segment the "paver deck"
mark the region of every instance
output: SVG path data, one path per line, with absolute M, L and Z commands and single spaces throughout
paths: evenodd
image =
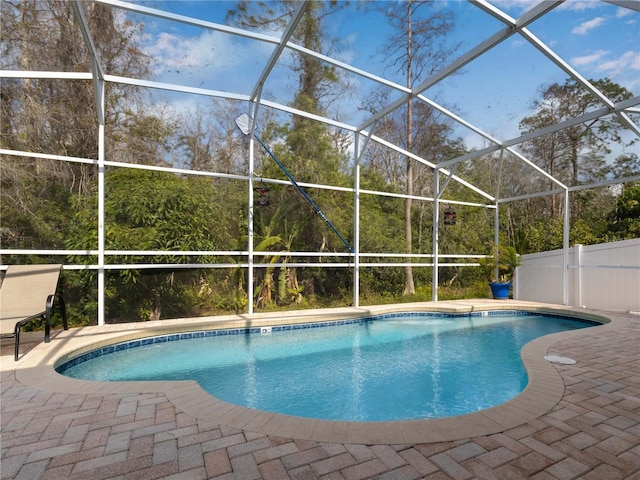
M 542 338 L 526 346 L 522 355 L 530 376 L 530 386 L 515 400 L 478 414 L 416 422 L 387 422 L 363 425 L 340 422 L 303 421 L 230 406 L 206 394 L 194 382 L 83 382 L 62 377 L 53 370 L 55 360 L 79 349 L 88 349 L 124 336 L 130 338 L 183 325 L 185 329 L 212 323 L 212 319 L 154 322 L 55 331 L 50 344 L 42 344 L 42 332 L 23 334 L 20 361 L 13 362 L 12 340 L 1 340 L 1 479 L 8 479 L 238 479 L 318 479 L 329 480 L 386 479 L 640 479 L 640 316 L 629 314 L 580 311 L 609 317 L 611 324 Z M 475 309 L 492 307 L 558 309 L 552 306 L 514 302 L 461 301 L 420 305 L 435 309 Z M 246 322 L 273 324 L 275 316 L 264 316 L 215 319 L 222 325 Z M 318 317 L 363 315 L 363 309 L 319 310 Z M 552 364 L 541 358 L 545 355 L 559 355 L 577 360 L 573 365 Z M 278 314 L 291 322 L 294 313 Z

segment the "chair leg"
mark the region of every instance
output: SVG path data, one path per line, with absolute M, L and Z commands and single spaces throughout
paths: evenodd
M 46 301 L 46 309 L 42 317 L 45 322 L 45 328 L 44 339 L 45 343 L 50 343 L 51 319 L 54 305 L 55 295 L 49 295 Z M 14 332 L 15 341 L 14 352 L 14 360 L 17 362 L 19 355 L 20 332 L 22 324 L 27 323 L 32 319 L 27 319 L 29 320 L 17 323 Z M 68 331 L 68 321 L 67 317 L 66 306 L 61 296 L 60 298 L 60 306 L 62 310 L 63 324 L 64 329 Z
M 63 321 L 63 326 L 64 330 L 68 330 L 68 323 L 67 316 L 66 305 L 61 295 L 59 299 L 60 304 Z
M 14 350 L 14 361 L 18 360 L 19 347 L 20 337 L 20 331 L 21 325 L 22 324 L 18 323 L 15 328 L 14 335 L 15 339 Z
M 49 295 L 46 301 L 46 308 L 44 316 L 45 324 L 45 335 L 44 340 L 46 344 L 50 342 L 51 315 L 52 317 L 53 306 L 55 295 Z

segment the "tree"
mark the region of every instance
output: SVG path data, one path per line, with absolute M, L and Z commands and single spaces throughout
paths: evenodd
M 0 86 L 0 105 L 3 120 L 0 126 L 0 144 L 4 148 L 33 152 L 96 159 L 98 155 L 98 131 L 96 107 L 92 82 L 83 80 L 25 80 L 2 78 Z M 3 232 L 13 238 L 29 239 L 34 246 L 51 247 L 60 245 L 73 216 L 74 195 L 90 195 L 94 187 L 98 171 L 96 166 L 89 164 L 3 156 L 0 169 L 2 200 Z M 15 2 L 5 1 L 0 2 L 2 18 L 1 69 L 56 71 L 90 71 L 90 57 L 81 34 L 70 2 L 62 0 L 28 0 Z M 136 26 L 129 23 L 119 23 L 113 17 L 111 7 L 84 2 L 80 4 L 96 38 L 102 64 L 110 71 L 129 76 L 143 76 L 147 70 L 149 60 L 134 44 Z M 107 97 L 107 114 L 112 116 L 106 126 L 107 150 L 115 157 L 114 138 L 121 124 L 112 112 L 123 105 L 125 94 L 128 102 L 133 102 L 131 87 L 111 85 Z
M 112 250 L 211 251 L 229 243 L 230 233 L 223 226 L 227 224 L 221 200 L 215 202 L 216 190 L 209 180 L 200 178 L 186 178 L 173 174 L 125 168 L 121 168 L 107 172 L 106 179 L 105 212 L 107 220 L 105 226 L 106 248 Z M 145 319 L 157 320 L 161 318 L 163 305 L 181 305 L 180 295 L 185 285 L 176 281 L 174 272 L 127 269 L 120 271 L 118 280 L 110 276 L 109 301 L 108 309 L 112 318 L 130 316 L 134 318 L 140 315 Z M 94 249 L 97 244 L 97 221 L 95 209 L 84 209 L 76 216 L 74 226 L 67 238 L 67 247 L 71 249 Z M 180 263 L 185 260 L 178 255 L 163 255 L 152 258 L 151 263 Z M 190 276 L 183 275 L 183 282 L 200 278 L 201 273 L 195 269 Z M 127 258 L 132 263 L 143 260 L 145 256 L 138 255 Z M 95 193 L 91 203 L 96 202 Z M 83 257 L 80 261 L 91 261 Z
M 241 105 L 237 102 L 227 99 L 213 99 L 202 105 L 198 104 L 193 111 L 183 113 L 176 122 L 176 136 L 175 149 L 172 153 L 174 157 L 174 164 L 179 167 L 194 170 L 216 172 L 228 174 L 244 174 L 248 168 L 246 156 L 242 155 L 242 145 L 246 138 L 238 135 L 235 120 L 242 112 Z
M 609 230 L 615 239 L 625 239 L 640 238 L 640 184 L 636 184 L 626 187 L 618 198 L 616 204 L 615 210 L 609 215 Z
M 607 161 L 607 155 L 611 153 L 611 145 L 625 145 L 622 134 L 626 127 L 617 116 L 609 115 L 586 124 L 578 124 L 527 142 L 521 147 L 531 160 L 555 178 L 570 186 L 601 181 L 611 174 L 616 178 L 632 175 L 638 171 L 637 159 L 632 155 L 621 155 L 611 165 Z M 601 102 L 574 80 L 569 79 L 563 84 L 553 84 L 542 89 L 540 99 L 534 101 L 534 114 L 523 119 L 520 124 L 522 133 L 537 131 L 550 125 L 574 118 L 601 106 Z M 592 244 L 600 242 L 607 237 L 607 219 L 615 201 L 614 189 L 609 188 L 572 191 L 570 198 L 570 243 Z M 519 237 L 524 240 L 522 253 L 529 251 L 539 251 L 562 247 L 563 210 L 562 205 L 553 193 L 549 206 L 539 206 L 546 199 L 530 199 L 518 208 L 520 218 L 518 223 Z M 590 81 L 596 88 L 615 103 L 632 96 L 630 92 L 607 79 Z M 527 215 L 521 215 L 527 206 L 534 208 Z M 556 188 L 549 179 L 548 187 Z M 542 219 L 540 214 L 546 215 L 549 211 L 547 218 Z M 633 144 L 632 140 L 626 146 Z
M 631 153 L 627 154 L 622 154 L 616 158 L 611 168 L 611 171 L 614 178 L 623 178 L 640 174 L 640 157 L 635 153 Z M 623 189 L 637 184 L 639 182 L 628 182 L 622 185 Z
M 237 129 L 235 124 L 235 120 L 242 112 L 239 104 L 226 100 L 213 100 L 212 138 L 212 142 L 214 146 L 213 157 L 215 171 L 223 172 L 229 174 L 244 174 L 248 169 L 248 158 L 243 154 L 242 145 L 243 139 L 237 135 Z
M 385 11 L 395 32 L 389 40 L 385 58 L 397 71 L 405 76 L 407 87 L 412 90 L 416 82 L 427 77 L 443 65 L 452 53 L 452 49 L 447 47 L 444 38 L 453 26 L 452 12 L 439 9 L 429 9 L 434 3 L 429 1 L 409 0 L 395 3 Z M 413 250 L 412 225 L 412 198 L 414 191 L 414 161 L 409 157 L 406 157 L 406 193 L 409 197 L 405 201 L 405 229 L 406 251 L 410 255 Z M 414 153 L 414 143 L 416 139 L 416 132 L 414 128 L 414 100 L 410 98 L 405 111 L 405 122 L 404 147 L 409 152 Z M 405 294 L 415 293 L 415 288 L 412 267 L 408 264 L 405 268 Z M 426 16 L 420 17 L 424 11 L 429 11 Z
M 595 120 L 588 124 L 579 124 L 526 142 L 522 147 L 532 160 L 552 176 L 571 186 L 592 182 L 603 179 L 609 171 L 603 157 L 610 152 L 610 144 L 624 144 L 621 133 L 625 128 L 618 117 L 609 115 Z M 573 79 L 567 79 L 564 84 L 555 83 L 541 89 L 541 98 L 534 101 L 533 106 L 535 113 L 523 119 L 520 123 L 521 133 L 529 133 L 560 122 L 574 118 L 602 105 L 599 99 Z M 631 92 L 607 79 L 589 81 L 589 82 L 613 102 L 618 102 L 632 97 Z M 551 209 L 553 217 L 561 214 L 553 194 Z M 580 211 L 576 207 L 571 211 L 573 221 L 579 217 Z M 575 206 L 580 207 L 579 201 Z
M 270 145 L 273 153 L 298 182 L 337 185 L 352 185 L 345 171 L 347 146 L 340 134 L 332 133 L 327 126 L 317 121 L 294 115 L 289 122 L 283 123 L 274 118 L 265 124 L 260 137 Z M 274 236 L 282 239 L 278 246 L 287 250 L 344 250 L 342 243 L 328 228 L 321 217 L 293 187 L 273 186 L 270 191 L 271 205 L 262 207 L 255 226 L 257 234 L 264 238 Z M 341 88 L 336 68 L 302 52 L 294 52 L 290 68 L 297 77 L 297 88 L 290 106 L 314 114 L 326 114 L 328 106 L 335 97 L 335 88 Z M 324 23 L 331 14 L 344 6 L 339 2 L 309 2 L 292 37 L 293 41 L 305 48 L 324 53 L 330 43 Z M 286 1 L 273 3 L 242 1 L 228 14 L 228 20 L 233 23 L 254 28 L 283 27 L 299 2 Z M 304 189 L 338 230 L 344 233 L 351 217 L 347 208 L 346 194 L 334 193 L 330 195 L 321 189 Z M 298 275 L 310 275 L 309 269 L 299 272 L 292 267 L 281 268 L 278 280 L 278 295 L 280 303 L 284 301 L 283 295 L 288 294 L 297 301 L 301 301 L 302 283 Z M 266 154 L 256 169 L 257 175 L 285 179 L 285 174 Z
M 183 133 L 179 134 L 177 145 L 181 150 L 182 154 L 181 156 L 180 167 L 195 170 L 213 170 L 212 159 L 213 140 L 210 130 L 206 124 L 206 120 L 203 112 L 197 112 L 190 118 L 186 118 L 181 122 L 187 131 Z

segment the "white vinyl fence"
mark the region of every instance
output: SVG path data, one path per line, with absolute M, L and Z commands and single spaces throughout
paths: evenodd
M 514 299 L 533 301 L 612 311 L 640 312 L 640 239 L 622 241 L 588 246 L 577 245 L 569 249 L 565 264 L 564 250 L 557 250 L 521 256 L 521 265 L 517 268 L 514 284 Z

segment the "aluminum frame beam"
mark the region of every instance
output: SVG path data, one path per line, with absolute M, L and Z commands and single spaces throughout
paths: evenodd
M 538 18 L 562 3 L 563 0 L 555 0 L 540 3 L 529 12 L 520 17 L 521 20 L 515 21 L 512 26 L 502 29 L 464 54 L 447 66 L 420 84 L 407 95 L 393 102 L 359 126 L 357 130 L 364 130 L 374 122 L 396 110 L 408 102 L 414 97 L 453 74 L 466 65 L 501 43 Z M 485 2 L 477 2 L 483 5 L 489 5 Z
M 640 3 L 636 0 L 601 0 L 606 3 L 610 3 L 610 4 L 629 9 L 635 11 L 640 12 Z
M 308 0 L 299 3 L 298 4 L 294 13 L 282 36 L 281 40 L 272 54 L 266 66 L 260 76 L 250 96 L 250 101 L 254 101 L 261 96 L 262 90 L 266 81 L 286 47 L 289 40 L 293 34 L 296 27 L 299 24 L 308 5 Z
M 530 31 L 526 28 L 520 28 L 518 32 L 522 37 L 579 84 L 593 95 L 604 105 L 612 109 L 614 108 L 614 103 L 565 61 L 548 46 Z M 507 25 L 511 28 L 517 28 L 519 21 L 515 21 L 509 16 L 492 5 L 483 0 L 472 0 L 472 3 L 476 4 L 486 12 Z M 522 22 L 523 26 L 530 23 L 541 15 L 550 2 L 543 2 L 527 13 L 527 21 Z M 626 126 L 640 136 L 640 128 L 623 112 L 615 112 Z M 565 0 L 557 1 L 553 8 L 564 1 Z
M 405 103 L 413 94 L 408 88 L 331 58 L 300 46 L 288 41 L 306 9 L 307 2 L 300 3 L 297 8 L 281 39 L 274 37 L 269 37 L 259 34 L 250 34 L 246 31 L 210 22 L 203 21 L 146 7 L 130 4 L 117 0 L 96 0 L 99 2 L 139 13 L 147 14 L 166 19 L 214 30 L 272 43 L 279 45 L 271 57 L 252 92 L 249 96 L 249 101 L 255 101 L 260 95 L 262 89 L 272 69 L 286 47 L 330 64 L 378 83 L 392 88 L 407 95 Z M 562 2 L 558 0 L 554 2 L 543 2 L 526 13 L 516 21 L 508 17 L 514 29 L 523 28 Z M 424 96 L 419 94 L 415 96 L 430 105 L 460 124 L 494 143 L 501 143 L 475 126 Z M 454 72 L 493 46 L 493 40 L 487 49 L 482 48 L 478 52 L 462 62 L 454 69 L 444 74 L 437 82 Z M 244 95 L 235 95 L 224 92 L 209 91 L 208 95 L 240 100 Z M 167 84 L 156 84 L 156 88 L 183 92 L 186 91 Z M 482 0 L 474 2 L 482 8 L 498 12 L 498 10 Z M 502 41 L 514 33 L 504 30 L 497 34 L 497 40 Z M 426 90 L 431 84 L 427 81 L 417 88 L 418 92 Z M 205 94 L 201 89 L 192 89 L 189 93 Z M 329 119 L 323 119 L 315 118 L 327 124 Z M 363 131 L 362 126 L 355 128 L 355 131 Z M 401 96 L 399 106 L 403 104 Z
M 502 142 L 502 146 L 507 147 L 517 145 L 529 140 L 537 138 L 582 123 L 588 122 L 613 113 L 624 110 L 636 105 L 640 105 L 640 95 L 615 104 L 613 108 L 605 107 L 565 121 L 560 123 L 555 124 Z M 494 152 L 500 149 L 501 145 L 496 145 L 472 152 L 438 164 L 440 166 L 446 167 L 462 161 L 469 160 L 485 154 Z

